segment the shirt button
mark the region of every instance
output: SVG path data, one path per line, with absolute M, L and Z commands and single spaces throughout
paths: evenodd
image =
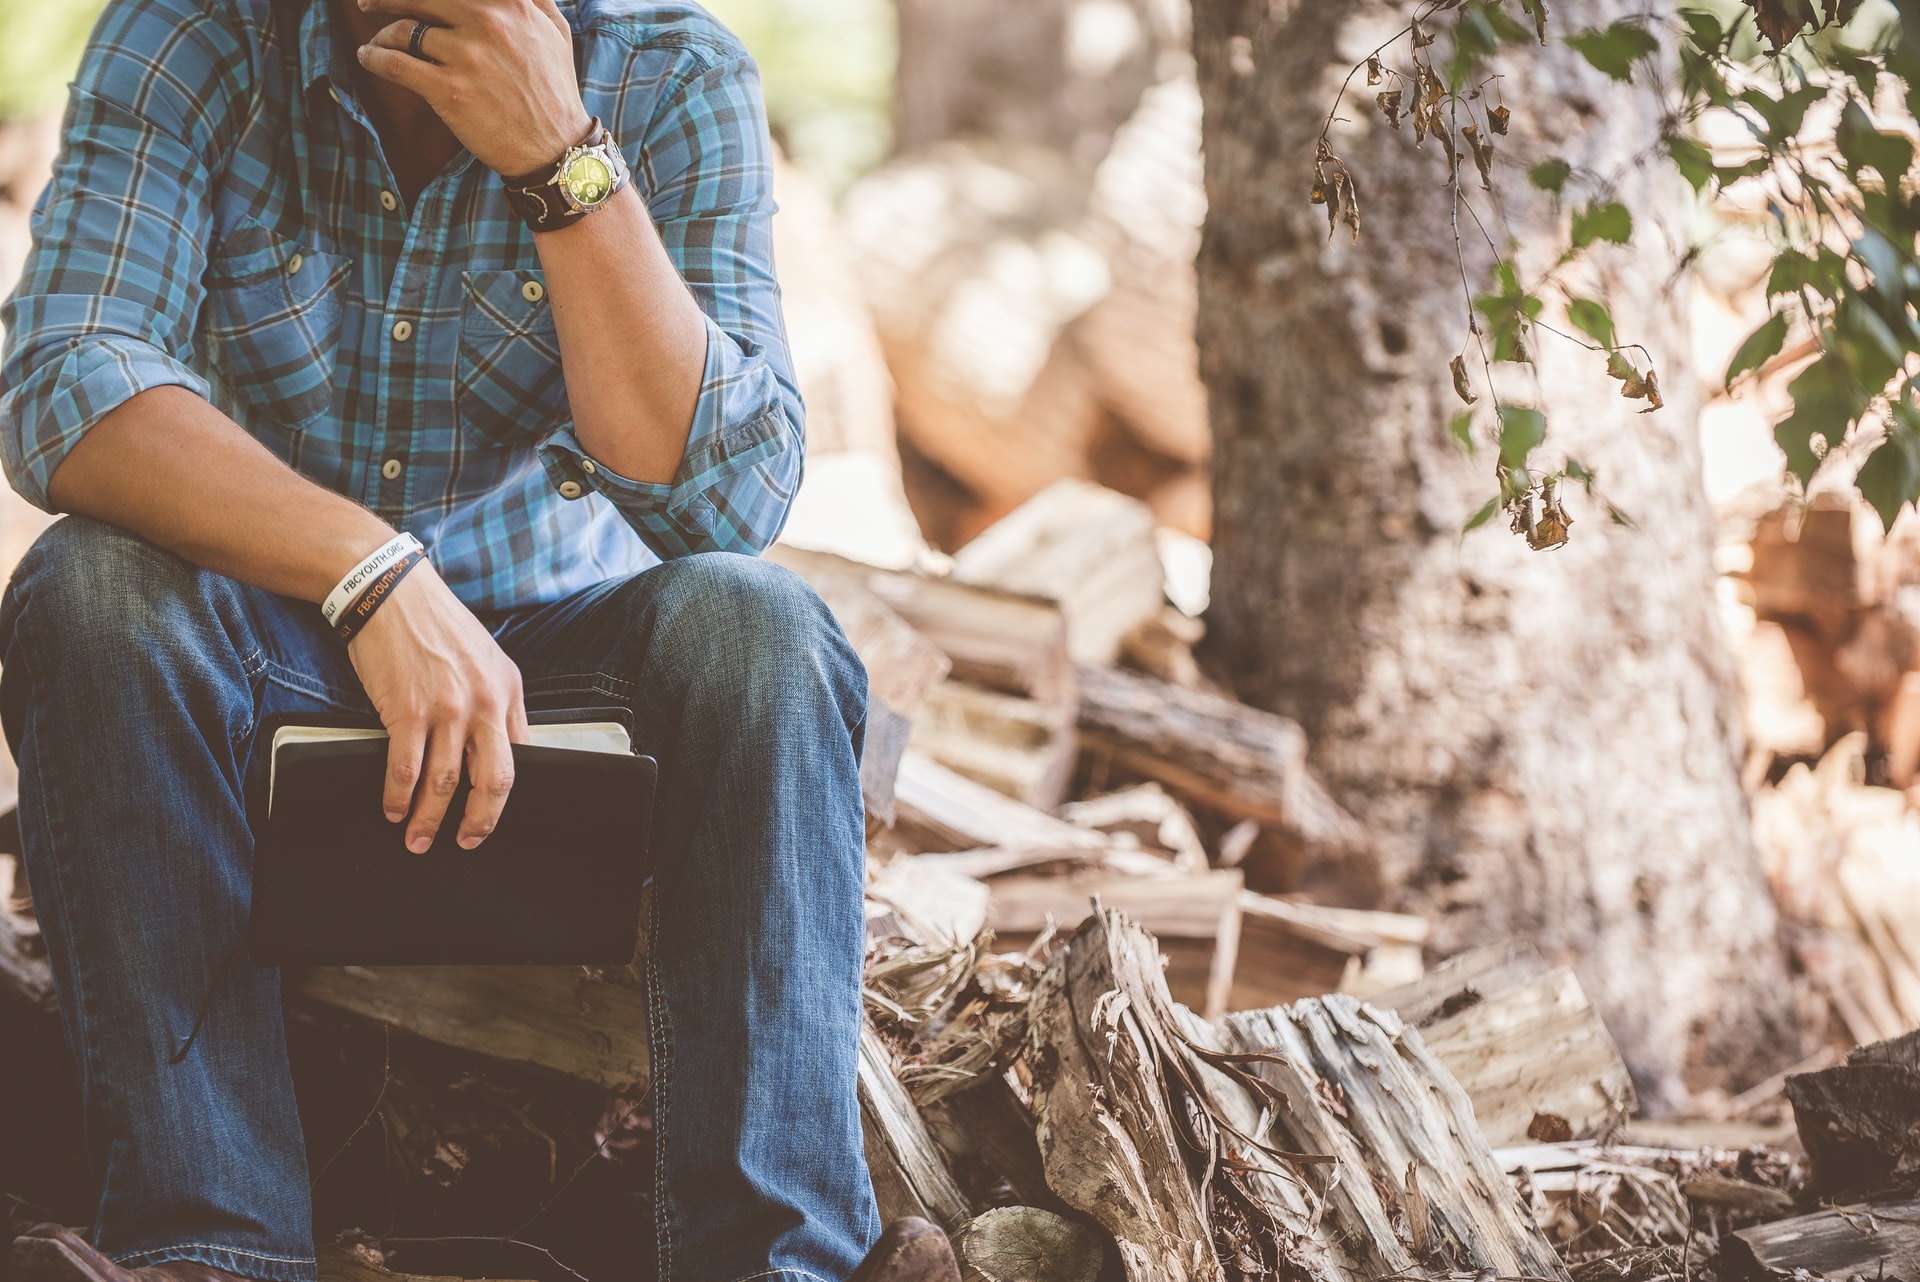
M 341 95 L 336 87 L 330 86 L 328 92 L 332 100 L 337 104 L 342 103 Z
M 382 207 L 389 212 L 395 211 L 398 206 L 398 199 L 391 190 L 382 190 L 379 194 L 379 200 Z
M 407 342 L 413 334 L 413 326 L 409 321 L 402 319 L 394 323 L 391 330 L 392 338 L 398 342 Z
M 583 487 L 577 482 L 570 479 L 561 483 L 558 487 L 558 491 L 563 498 L 571 500 L 580 498 L 583 493 Z
M 524 298 L 531 303 L 538 303 L 544 296 L 544 287 L 539 281 L 529 281 L 524 284 L 521 292 Z
M 582 463 L 583 470 L 590 475 L 597 474 L 597 465 L 592 459 L 583 458 Z
M 286 272 L 289 276 L 298 274 L 304 261 L 303 255 L 296 252 L 289 259 L 286 265 Z
M 405 466 L 399 458 L 389 458 L 382 464 L 381 473 L 384 479 L 391 481 L 399 479 Z

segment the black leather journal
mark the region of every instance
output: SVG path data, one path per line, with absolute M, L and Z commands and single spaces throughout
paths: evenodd
M 261 729 L 270 764 L 250 806 L 257 835 L 249 948 L 258 965 L 546 964 L 625 965 L 635 952 L 657 764 L 626 747 L 629 726 L 615 721 L 535 725 L 533 745 L 513 745 L 516 779 L 494 833 L 474 851 L 462 850 L 455 838 L 469 788 L 464 778 L 429 851 L 415 855 L 404 846 L 405 825 L 387 822 L 381 803 L 388 739 L 363 723 L 320 725 L 311 717 Z

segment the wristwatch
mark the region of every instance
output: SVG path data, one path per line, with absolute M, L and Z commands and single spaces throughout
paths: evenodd
M 618 145 L 597 116 L 585 142 L 569 148 L 557 162 L 525 176 L 503 179 L 508 205 L 536 232 L 553 230 L 570 225 L 606 204 L 629 180 L 630 172 Z

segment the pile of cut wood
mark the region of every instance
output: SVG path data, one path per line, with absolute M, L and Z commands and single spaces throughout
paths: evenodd
M 1306 858 L 1337 858 L 1364 838 L 1308 771 L 1300 728 L 1209 688 L 1191 658 L 1198 624 L 1169 605 L 1153 519 L 1142 503 L 1082 481 L 1054 484 L 972 542 L 942 575 L 873 567 L 815 551 L 775 550 L 829 602 L 871 672 L 872 705 L 863 772 L 870 836 L 868 1011 L 860 1084 L 871 1165 L 884 1215 L 921 1213 L 953 1229 L 975 1279 L 1140 1279 L 1289 1276 L 1336 1279 L 1490 1270 L 1501 1277 L 1562 1278 L 1601 1231 L 1624 1233 L 1616 1213 L 1591 1207 L 1582 1190 L 1604 1177 L 1641 1200 L 1654 1243 L 1688 1219 L 1653 1177 L 1611 1174 L 1599 1143 L 1632 1111 L 1633 1088 L 1609 1036 L 1569 971 L 1549 968 L 1525 946 L 1500 945 L 1423 974 L 1424 922 L 1402 915 L 1341 909 L 1249 891 L 1238 863 L 1258 844 L 1277 841 Z M 540 1066 L 639 1099 L 649 1079 L 643 988 L 632 969 L 340 968 L 297 978 L 299 998 L 493 1060 Z M 55 999 L 21 886 L 0 918 L 0 978 L 42 1007 Z M 1500 1147 L 1530 1144 L 1527 1170 L 1516 1178 Z

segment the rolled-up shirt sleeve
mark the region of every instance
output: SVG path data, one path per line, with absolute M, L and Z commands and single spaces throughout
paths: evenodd
M 685 454 L 671 483 L 645 483 L 616 475 L 588 456 L 570 428 L 555 432 L 542 446 L 545 467 L 563 495 L 597 492 L 611 502 L 654 552 L 665 559 L 706 551 L 760 552 L 778 536 L 800 482 L 804 452 L 804 409 L 793 375 L 773 263 L 771 222 L 774 211 L 771 155 L 756 67 L 743 55 L 692 72 L 655 115 L 643 139 L 621 138 L 664 245 L 708 320 L 705 368 Z
M 223 118 L 241 58 L 234 38 L 189 0 L 153 0 L 149 3 L 109 5 L 91 40 L 72 92 L 54 175 L 31 220 L 33 243 L 18 286 L 0 309 L 0 461 L 13 488 L 36 506 L 53 511 L 47 484 L 68 452 L 101 418 L 143 390 L 175 384 L 207 396 L 208 384 L 189 364 L 211 229 L 208 176 L 230 123 Z

